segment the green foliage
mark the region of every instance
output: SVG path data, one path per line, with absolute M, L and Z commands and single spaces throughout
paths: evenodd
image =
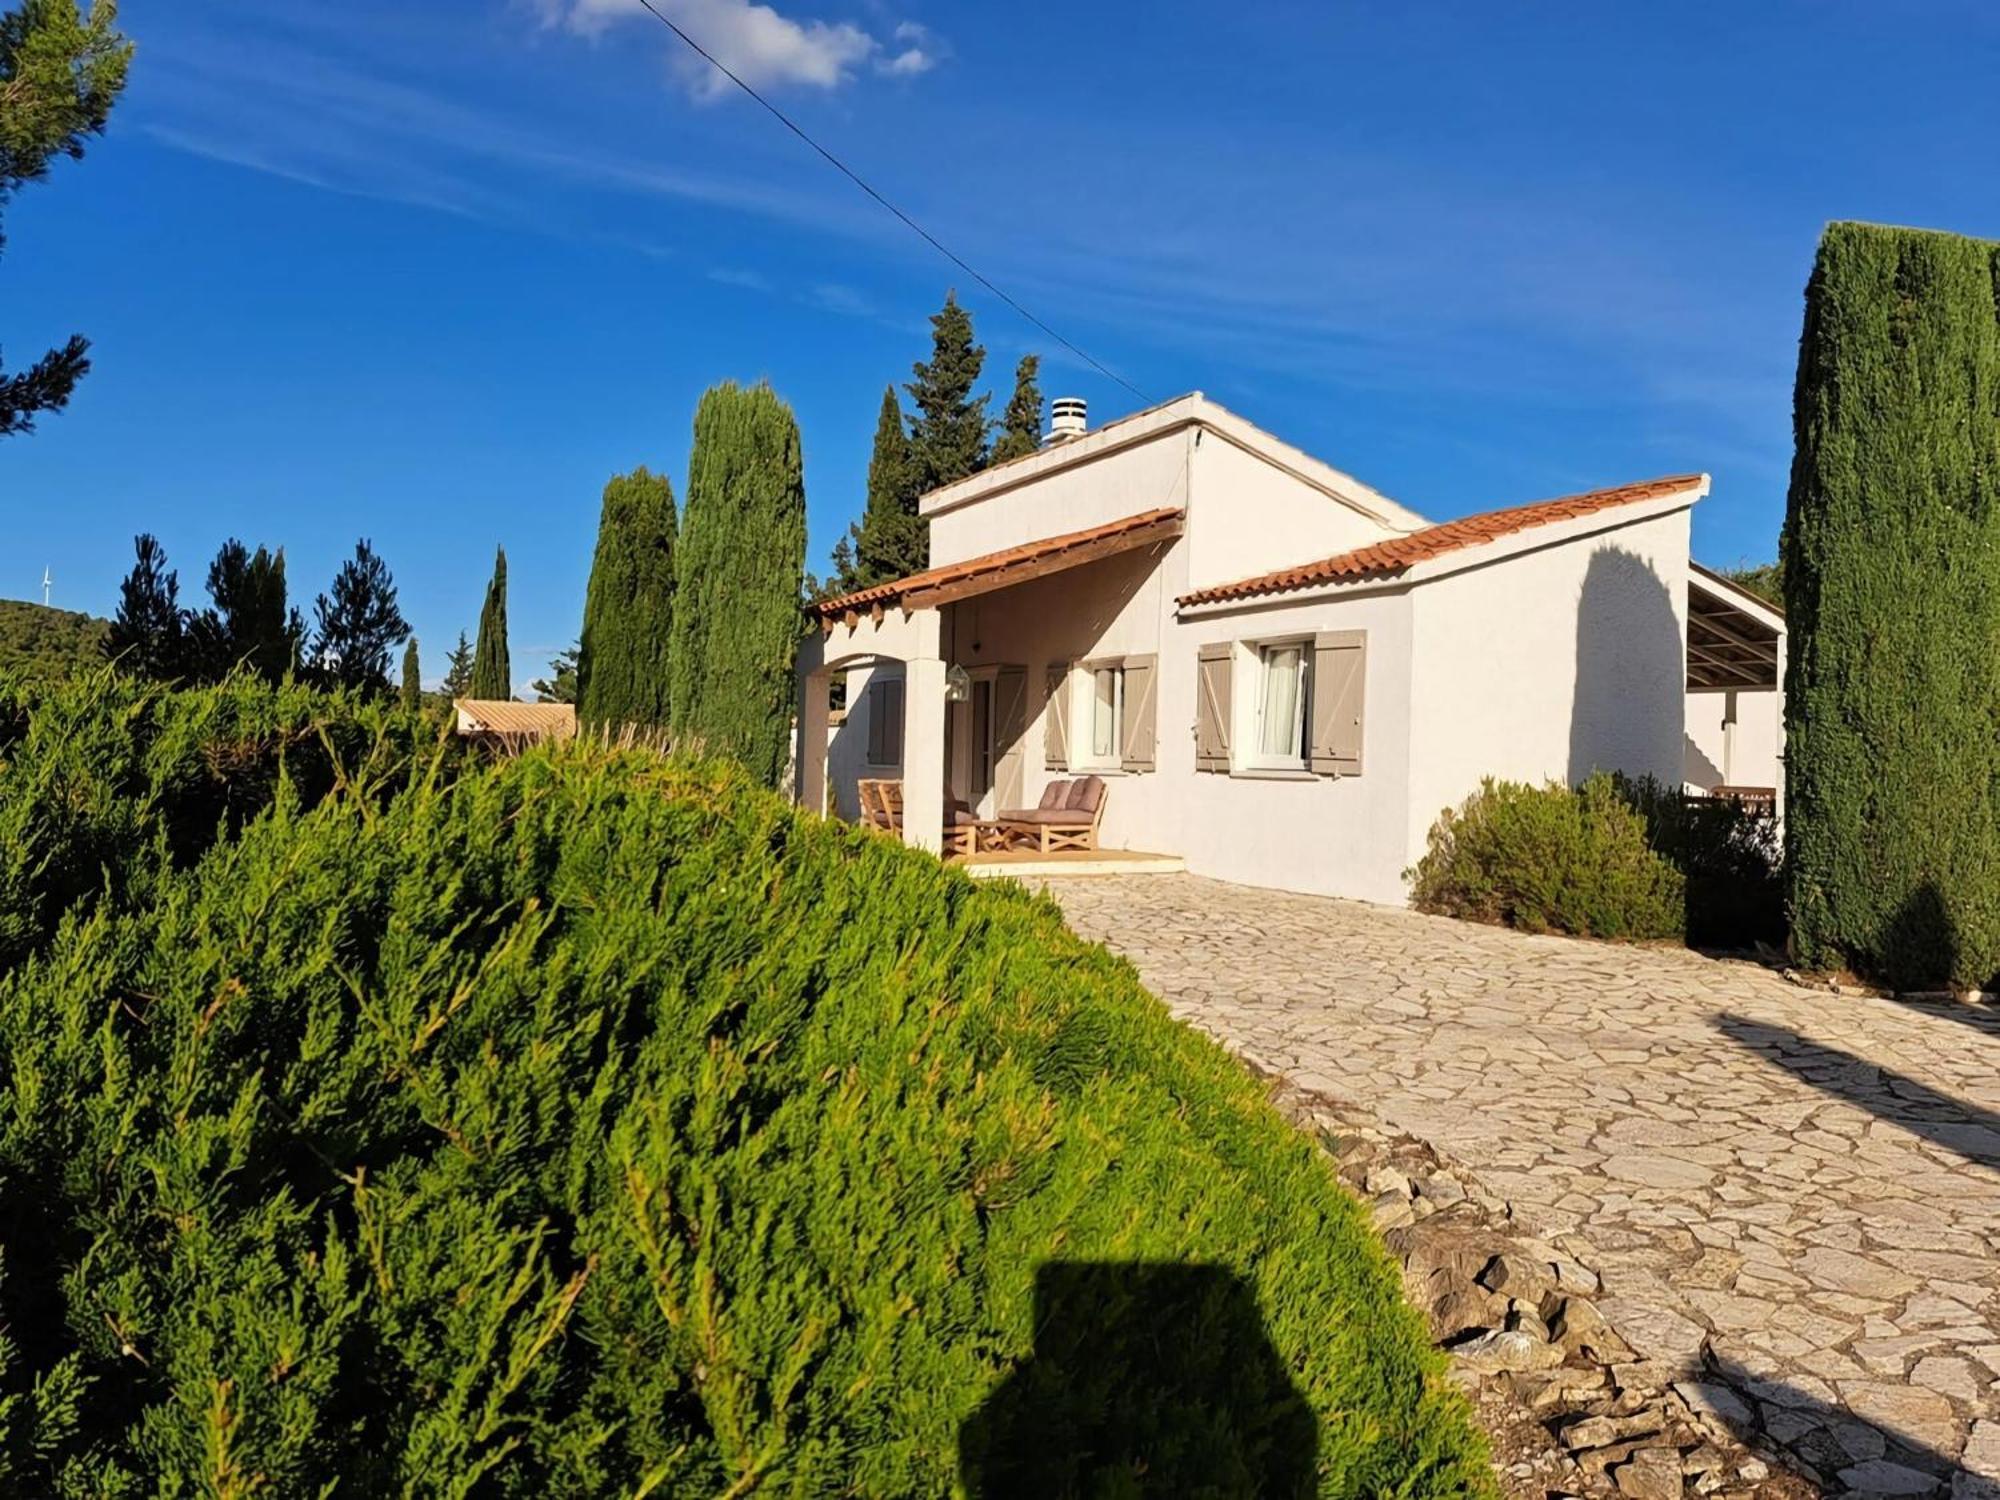
M 413 634 L 406 643 L 401 670 L 401 706 L 407 714 L 420 713 L 422 706 L 422 696 L 419 649 L 418 639 Z
M 18 675 L 39 678 L 60 678 L 97 664 L 102 658 L 102 645 L 109 627 L 105 620 L 28 601 L 0 600 L 0 677 Z
M 178 603 L 178 573 L 168 567 L 165 550 L 151 533 L 135 537 L 135 565 L 121 583 L 119 604 L 103 640 L 103 653 L 119 670 L 147 680 L 172 681 L 184 676 L 188 656 L 184 613 Z
M 918 512 L 919 480 L 903 415 L 894 387 L 885 387 L 868 472 L 868 487 L 864 514 L 834 551 L 835 574 L 828 592 L 841 595 L 913 573 L 928 567 L 928 524 Z
M 236 671 L 246 671 L 274 684 L 298 667 L 306 629 L 300 612 L 288 608 L 285 562 L 282 550 L 274 554 L 261 545 L 252 555 L 242 542 L 232 537 L 221 547 L 206 580 L 213 607 L 186 621 L 186 660 L 183 675 L 194 680 L 218 681 Z
M 1679 872 L 1648 845 L 1646 821 L 1627 801 L 1609 773 L 1599 772 L 1575 790 L 1555 780 L 1539 787 L 1489 778 L 1459 809 L 1445 809 L 1431 829 L 1426 853 L 1411 872 L 1413 904 L 1420 910 L 1524 929 L 1634 940 L 1680 938 L 1684 930 L 1684 882 Z
M 116 30 L 116 0 L 95 0 L 86 18 L 73 0 L 27 0 L 0 15 L 0 208 L 22 184 L 44 177 L 53 158 L 82 156 L 86 139 L 102 132 L 113 104 L 123 88 L 133 47 Z M 18 374 L 0 377 L 0 437 L 32 431 L 37 415 L 65 407 L 77 381 L 89 371 L 88 342 L 74 336 Z
M 913 365 L 914 379 L 904 386 L 916 410 L 910 430 L 910 455 L 915 477 L 915 493 L 921 495 L 978 471 L 986 464 L 987 395 L 974 396 L 986 350 L 974 343 L 970 317 L 949 292 L 943 308 L 932 317 L 933 345 L 931 360 Z
M 397 592 L 388 568 L 365 538 L 357 543 L 355 554 L 337 573 L 331 593 L 319 595 L 315 607 L 317 626 L 313 646 L 317 674 L 330 686 L 386 693 L 390 650 L 410 633 L 398 607 Z
M 1808 288 L 1795 398 L 1796 449 L 1782 549 L 1790 643 L 1786 686 L 1789 904 L 1797 957 L 1809 966 L 1847 965 L 1900 986 L 1981 985 L 2000 972 L 2000 594 L 1991 584 L 2000 547 L 2000 331 L 1995 294 L 2000 246 L 1951 235 L 1840 222 L 1826 229 Z
M 580 644 L 574 644 L 550 660 L 548 677 L 535 679 L 531 684 L 536 700 L 543 703 L 574 704 L 578 701 L 578 668 L 580 657 Z
M 959 1458 L 1051 1344 L 1035 1301 L 1063 1265 L 1214 1267 L 1245 1289 L 1273 1349 L 1268 1367 L 1209 1361 L 1218 1411 L 1246 1375 L 1275 1403 L 1289 1381 L 1316 1419 L 1319 1496 L 1492 1495 L 1481 1445 L 1356 1204 L 1312 1144 L 1278 1120 L 1250 1075 L 1140 990 L 1128 966 L 1070 936 L 1053 905 L 1016 888 L 982 888 L 911 850 L 792 810 L 727 765 L 676 763 L 582 743 L 370 795 L 356 776 L 319 801 L 281 789 L 242 832 L 153 875 L 142 902 L 84 896 L 36 953 L 0 976 L 1 1491 L 28 1494 L 953 1494 Z M 129 688 L 42 701 L 0 764 L 0 819 L 36 801 L 51 756 L 101 779 L 152 754 L 125 745 Z M 1089 1413 L 1066 1411 L 1059 1426 L 1003 1425 L 1060 1444 Z M 1096 1293 L 1075 1304 L 1094 1317 L 1124 1311 Z
M 1038 383 L 1039 357 L 1028 353 L 1017 364 L 1015 388 L 1002 417 L 1000 433 L 995 440 L 989 458 L 990 463 L 998 463 L 1035 452 L 1040 447 L 1043 412 L 1043 399 Z
M 447 653 L 447 668 L 441 683 L 443 694 L 450 700 L 466 696 L 470 687 L 472 672 L 473 650 L 465 633 L 461 630 L 454 648 Z
M 677 518 L 670 480 L 641 466 L 630 474 L 615 476 L 605 485 L 597 544 L 588 586 L 580 647 L 576 660 L 574 698 L 582 721 L 596 725 L 660 727 L 668 722 L 669 657 L 673 634 Z
M 1736 568 L 1721 570 L 1722 576 L 1730 582 L 1781 610 L 1784 606 L 1784 570 L 1782 561 L 1759 565 L 1743 565 Z
M 492 701 L 507 701 L 513 697 L 513 692 L 507 618 L 507 567 L 504 547 L 496 550 L 495 565 L 479 618 L 470 687 L 470 697 Z
M 1648 844 L 1682 874 L 1686 889 L 1686 939 L 1694 947 L 1745 950 L 1760 944 L 1779 947 L 1785 939 L 1784 894 L 1781 849 L 1773 820 L 1753 814 L 1734 801 L 1709 798 L 1689 799 L 1678 785 L 1664 784 L 1651 777 L 1632 779 L 1620 775 L 1614 778 L 1620 794 L 1644 819 Z
M 800 438 L 793 412 L 766 383 L 746 388 L 727 381 L 705 392 L 696 412 L 685 517 L 676 560 L 677 586 L 669 664 L 670 723 L 677 739 L 738 760 L 764 785 L 778 785 L 788 757 L 795 692 L 793 670 L 801 624 L 799 608 L 804 571 L 806 527 Z

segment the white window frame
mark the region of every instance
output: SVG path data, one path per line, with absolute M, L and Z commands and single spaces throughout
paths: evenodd
M 901 677 L 871 681 L 868 685 L 868 708 L 869 742 L 864 751 L 867 763 L 872 768 L 900 768 L 903 756 L 903 692 L 906 685 Z M 879 736 L 885 752 L 892 750 L 894 754 L 880 760 L 876 758 L 875 745 L 880 725 Z M 890 696 L 892 689 L 895 699 L 894 714 L 884 713 L 884 700 Z
M 1117 771 L 1122 768 L 1125 691 L 1125 670 L 1122 657 L 1080 662 L 1073 670 L 1074 683 L 1071 722 L 1071 769 L 1098 772 Z M 1097 715 L 1099 706 L 1097 676 L 1101 671 L 1114 674 L 1114 696 L 1111 704 L 1110 751 L 1108 755 L 1097 752 Z
M 1308 739 L 1311 709 L 1313 639 L 1308 636 L 1244 642 L 1252 679 L 1247 730 L 1238 760 L 1246 769 L 1306 772 L 1309 768 Z M 1272 653 L 1283 650 L 1295 651 L 1298 656 L 1298 688 L 1293 707 L 1293 734 L 1294 754 L 1275 754 L 1263 750 Z

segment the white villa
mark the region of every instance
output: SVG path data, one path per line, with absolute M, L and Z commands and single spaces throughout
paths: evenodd
M 983 819 L 1034 806 L 1052 779 L 1103 778 L 1100 847 L 1174 856 L 1194 873 L 1255 885 L 1400 904 L 1433 820 L 1487 777 L 1576 782 L 1600 767 L 1779 800 L 1783 615 L 1688 559 L 1690 509 L 1711 487 L 1702 473 L 1651 479 L 1436 524 L 1195 393 L 1086 432 L 1080 402 L 1060 402 L 1044 448 L 926 495 L 931 568 L 818 605 L 802 654 L 798 789 L 805 806 L 855 817 L 860 783 L 897 782 L 902 836 L 915 847 L 941 848 L 951 800 Z M 844 709 L 831 706 L 835 680 L 845 679 Z

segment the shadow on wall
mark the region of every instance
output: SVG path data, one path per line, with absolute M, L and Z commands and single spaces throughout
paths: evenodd
M 1570 726 L 1569 780 L 1578 785 L 1596 770 L 1621 770 L 1634 775 L 1652 774 L 1670 785 L 1678 783 L 1684 732 L 1685 667 L 1683 626 L 1668 591 L 1651 565 L 1639 556 L 1614 546 L 1593 553 L 1583 581 L 1577 616 L 1576 674 Z
M 1727 1013 L 1716 1018 L 1716 1027 L 1740 1045 L 1791 1072 L 1811 1086 L 1941 1146 L 1973 1164 L 2000 1170 L 2000 1114 L 1944 1093 L 1911 1078 L 1844 1051 L 1808 1039 L 1788 1029 Z
M 1960 943 L 1957 928 L 1940 889 L 1933 881 L 1921 883 L 1883 924 L 1873 943 L 1874 960 L 1885 974 L 1898 977 L 1898 988 L 1948 987 L 1959 965 Z
M 1683 757 L 1682 780 L 1705 790 L 1725 783 L 1725 774 L 1704 753 L 1691 736 L 1683 733 Z
M 1077 1262 L 1044 1265 L 1034 1284 L 1034 1351 L 965 1423 L 960 1434 L 960 1478 L 974 1500 L 1014 1497 L 1234 1496 L 1289 1497 L 1312 1494 L 1317 1479 L 1317 1421 L 1266 1334 L 1251 1287 L 1226 1268 L 1196 1265 Z

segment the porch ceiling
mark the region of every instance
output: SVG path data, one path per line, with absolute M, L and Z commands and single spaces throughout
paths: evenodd
M 1732 603 L 1721 591 L 1704 588 L 1698 575 L 1690 579 L 1688 595 L 1687 681 L 1689 691 L 1723 691 L 1731 689 L 1771 689 L 1778 686 L 1780 634 L 1744 608 Z
M 808 611 L 827 631 L 841 621 L 852 623 L 865 613 L 877 617 L 891 605 L 906 610 L 929 608 L 1019 583 L 1181 536 L 1184 526 L 1184 511 L 1165 507 L 931 569 L 809 606 Z

